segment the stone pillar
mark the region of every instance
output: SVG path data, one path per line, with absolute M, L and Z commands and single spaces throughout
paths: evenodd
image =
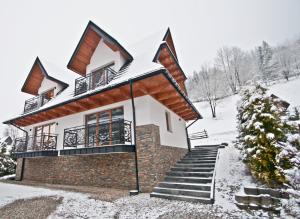
M 17 161 L 16 171 L 16 175 L 15 180 L 20 181 L 22 180 L 22 178 L 23 172 L 22 174 L 23 169 L 23 165 L 25 165 L 24 158 L 18 158 Z
M 141 192 L 151 192 L 153 188 L 156 184 L 158 180 L 157 173 L 157 166 L 156 155 L 157 149 L 160 144 L 159 126 L 151 125 L 136 126 L 136 142 L 138 162 L 138 171 L 140 188 Z

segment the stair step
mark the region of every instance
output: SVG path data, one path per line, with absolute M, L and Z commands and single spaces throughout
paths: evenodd
M 159 193 L 154 193 L 154 192 L 149 195 L 152 197 L 163 198 L 173 200 L 179 200 L 183 201 L 196 202 L 208 204 L 212 204 L 214 202 L 209 198 L 197 197 L 191 196 L 175 195 Z
M 167 176 L 185 176 L 200 177 L 211 177 L 213 176 L 213 172 L 194 172 L 178 171 L 171 171 L 166 173 Z
M 211 163 L 203 163 L 193 162 L 189 162 L 185 161 L 187 162 L 181 162 L 176 164 L 174 167 L 189 167 L 193 168 L 202 167 L 209 167 L 213 168 L 215 166 L 215 162 Z
M 210 183 L 212 182 L 212 178 L 208 177 L 187 177 L 171 176 L 166 176 L 164 180 L 167 182 L 179 182 L 196 183 Z
M 172 166 L 171 171 L 180 171 L 195 172 L 213 172 L 214 170 L 214 168 L 208 167 L 194 167 L 196 168 L 188 167 L 173 167 Z
M 198 156 L 212 156 L 216 157 L 217 155 L 217 153 L 191 153 L 187 155 Z
M 216 165 L 214 164 L 205 164 L 189 163 L 177 163 L 174 167 L 190 168 L 204 168 L 202 167 L 207 168 L 212 168 Z
M 200 163 L 214 163 L 217 161 L 215 160 L 202 160 L 198 158 L 197 159 L 191 158 L 185 158 L 180 161 L 177 162 L 193 161 L 194 163 L 194 161 Z
M 160 182 L 158 185 L 158 187 L 169 188 L 184 189 L 193 190 L 210 191 L 211 187 L 211 183 L 192 183 L 174 182 Z
M 187 158 L 194 159 L 216 159 L 217 156 L 212 156 L 214 155 L 209 156 L 205 155 L 206 156 L 200 155 L 185 155 L 187 156 L 183 157 L 183 159 Z
M 188 196 L 199 197 L 210 198 L 210 191 L 203 191 L 195 190 L 179 189 L 169 188 L 155 187 L 153 191 L 153 192 L 158 193 L 170 194 L 175 195 L 181 195 Z

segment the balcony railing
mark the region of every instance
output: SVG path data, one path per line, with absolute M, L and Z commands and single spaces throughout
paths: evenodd
M 97 123 L 93 124 L 89 124 L 84 126 L 80 126 L 69 128 L 64 130 L 64 137 L 63 146 L 64 148 L 91 147 L 107 145 L 114 145 L 119 144 L 132 143 L 131 130 L 131 122 L 123 119 L 117 119 L 119 120 L 114 120 L 110 122 Z
M 35 151 L 39 151 L 56 150 L 57 144 L 57 135 L 53 134 L 43 134 L 41 135 L 30 136 L 26 137 L 16 138 L 14 144 L 13 152 L 22 152 Z
M 74 92 L 75 96 L 86 92 L 90 90 L 96 89 L 98 87 L 103 86 L 107 84 L 114 78 L 117 73 L 112 69 L 108 67 L 88 74 L 84 77 L 77 78 L 75 81 L 75 90 Z
M 25 101 L 24 109 L 24 113 L 25 113 L 38 109 L 45 104 L 51 99 L 47 98 L 46 94 L 41 94 L 41 95 L 31 98 Z

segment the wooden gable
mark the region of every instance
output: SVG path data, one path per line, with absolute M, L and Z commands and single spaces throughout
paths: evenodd
M 164 42 L 165 40 L 173 53 L 176 59 L 178 60 L 177 54 L 176 51 L 173 40 L 170 29 L 168 27 L 168 29 L 163 39 Z
M 60 84 L 64 87 L 66 87 L 69 85 L 52 77 L 48 75 L 39 58 L 37 57 L 22 87 L 21 91 L 23 92 L 37 96 L 38 95 L 38 91 L 41 86 L 43 80 L 46 78 Z
M 81 75 L 82 76 L 86 76 L 86 71 L 87 65 L 89 65 L 93 54 L 99 43 L 102 38 L 103 41 L 108 47 L 114 51 L 119 51 L 124 58 L 129 62 L 133 60 L 133 58 L 117 41 L 104 31 L 92 22 L 90 21 L 87 26 L 74 52 L 67 66 L 71 70 Z

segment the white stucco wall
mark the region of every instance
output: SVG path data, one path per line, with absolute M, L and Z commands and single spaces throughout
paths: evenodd
M 112 62 L 114 62 L 114 66 L 111 68 L 114 69 L 116 71 L 118 71 L 122 66 L 125 62 L 124 58 L 121 55 L 119 51 L 114 52 L 114 51 L 107 46 L 103 41 L 103 39 L 101 39 L 92 56 L 89 65 L 87 65 L 87 73 L 89 73 L 94 70 L 98 68 L 108 64 Z
M 55 97 L 57 93 L 62 90 L 63 87 L 59 84 L 53 81 L 46 78 L 44 78 L 38 91 L 38 93 L 39 95 L 46 91 L 51 90 L 49 89 L 55 88 L 54 91 L 54 95 Z
M 135 98 L 136 117 L 136 126 L 152 124 L 159 126 L 160 130 L 161 144 L 167 146 L 173 146 L 178 147 L 187 148 L 187 143 L 185 129 L 185 121 L 178 116 L 173 112 L 169 110 L 163 105 L 150 96 L 145 96 L 141 97 Z M 85 116 L 94 112 L 98 112 L 104 110 L 118 107 L 123 106 L 124 112 L 124 119 L 129 121 L 133 121 L 132 113 L 132 109 L 131 100 L 127 100 L 125 101 L 119 102 L 83 112 L 78 113 L 57 119 L 51 120 L 33 125 L 25 127 L 25 130 L 29 132 L 29 135 L 33 135 L 34 127 L 54 122 L 57 123 L 55 130 L 55 134 L 58 134 L 58 140 L 57 144 L 59 149 L 63 148 L 64 129 L 72 127 L 84 125 L 85 123 Z M 165 113 L 166 109 L 171 115 L 171 122 L 172 132 L 167 132 Z

